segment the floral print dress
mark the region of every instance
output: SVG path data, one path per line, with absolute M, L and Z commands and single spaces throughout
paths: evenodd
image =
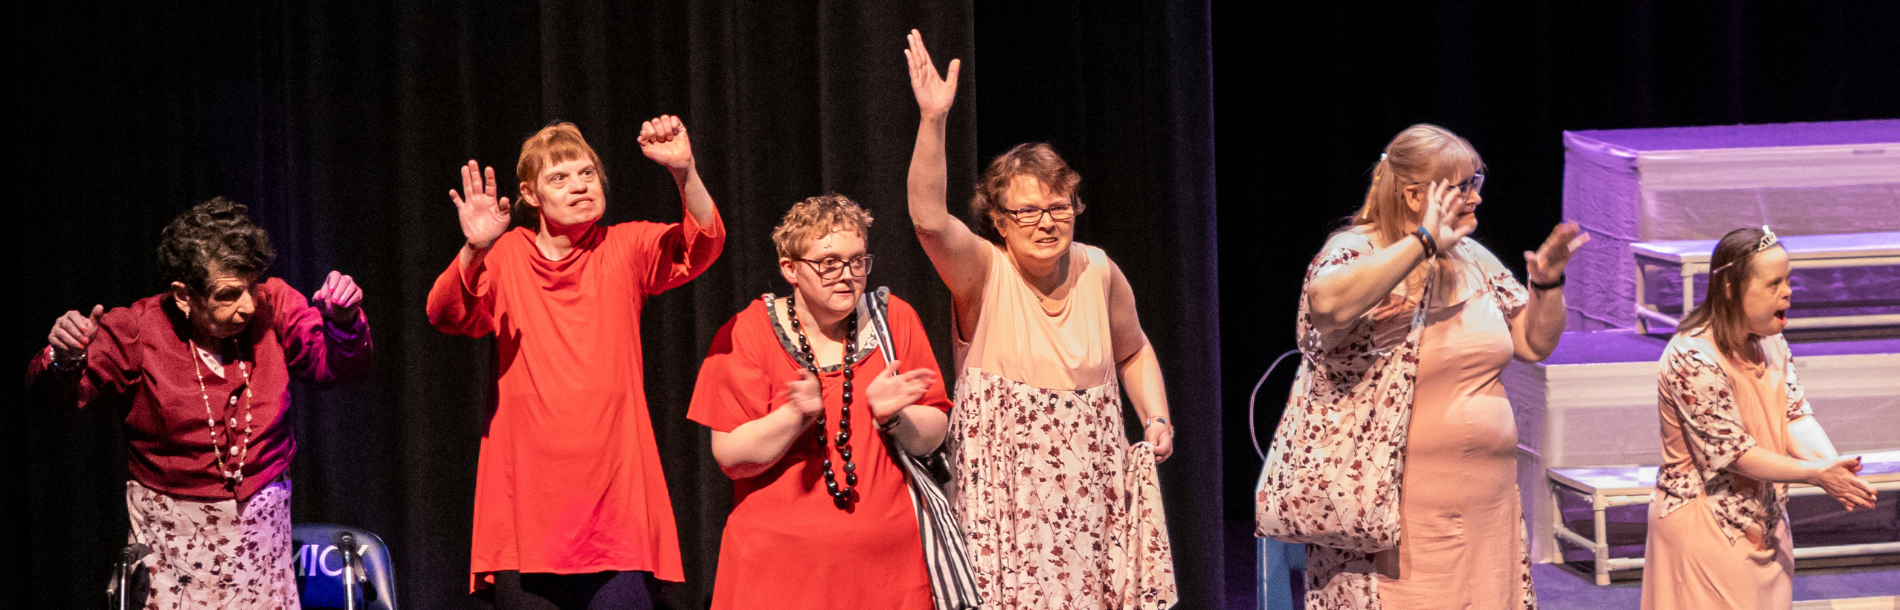
M 999 248 L 993 256 L 977 331 L 959 351 L 960 372 L 947 447 L 954 475 L 949 497 L 962 525 L 985 610 L 1036 609 L 1159 609 L 1173 606 L 1177 598 L 1172 559 L 1151 447 L 1145 443 L 1130 445 L 1123 427 L 1121 394 L 1107 346 L 1107 260 L 1100 250 L 1077 244 L 1069 292 L 1062 308 L 1053 314 L 1041 305 Z M 1062 367 L 1064 363 L 1082 363 L 1065 371 L 1080 371 L 1081 387 L 1051 388 L 1011 378 L 1022 372 Z
M 1431 299 L 1431 291 L 1444 290 L 1457 296 L 1444 301 L 1492 305 L 1507 321 L 1528 302 L 1528 292 L 1492 254 L 1474 240 L 1465 239 L 1445 253 L 1460 281 L 1403 294 L 1396 291 L 1364 316 L 1342 328 L 1322 332 L 1313 323 L 1309 304 L 1303 293 L 1297 321 L 1303 362 L 1256 491 L 1257 534 L 1269 537 L 1297 532 L 1312 544 L 1307 545 L 1307 609 L 1380 609 L 1381 552 L 1394 553 L 1405 534 L 1400 518 L 1407 441 L 1413 411 L 1427 311 L 1420 303 Z M 1335 234 L 1309 267 L 1306 283 L 1370 255 L 1377 249 L 1366 234 L 1353 229 Z M 1521 523 L 1505 531 L 1476 534 L 1516 538 L 1518 552 L 1505 560 L 1514 565 L 1481 567 L 1486 573 L 1515 574 L 1516 607 L 1535 608 Z M 1516 497 L 1515 487 L 1498 491 Z

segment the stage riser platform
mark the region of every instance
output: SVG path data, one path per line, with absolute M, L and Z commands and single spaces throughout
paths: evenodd
M 1516 417 L 1519 439 L 1519 484 L 1534 556 L 1540 562 L 1556 561 L 1546 469 L 1552 467 L 1612 466 L 1660 463 L 1660 426 L 1657 408 L 1658 361 L 1534 364 L 1514 361 L 1503 378 Z M 1820 422 L 1842 454 L 1900 448 L 1900 353 L 1881 353 L 1797 356 L 1793 359 L 1800 380 Z

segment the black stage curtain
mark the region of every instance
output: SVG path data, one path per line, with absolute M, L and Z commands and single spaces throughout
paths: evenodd
M 361 525 L 384 536 L 394 554 L 402 603 L 419 608 L 479 607 L 466 595 L 472 492 L 478 442 L 492 400 L 492 341 L 443 336 L 422 315 L 426 292 L 462 241 L 446 190 L 459 187 L 456 167 L 471 157 L 495 166 L 509 192 L 521 139 L 552 120 L 576 121 L 603 155 L 612 190 L 606 222 L 678 219 L 679 206 L 670 177 L 642 157 L 634 140 L 641 121 L 661 113 L 680 114 L 692 132 L 701 170 L 730 231 L 725 254 L 703 277 L 651 301 L 644 324 L 649 400 L 678 520 L 689 582 L 665 592 L 672 607 L 702 607 L 709 597 L 730 486 L 708 455 L 706 432 L 683 417 L 699 362 L 717 326 L 763 291 L 780 291 L 768 232 L 791 202 L 831 190 L 851 195 L 880 216 L 871 240 L 880 264 L 874 280 L 916 304 L 947 367 L 948 296 L 909 230 L 903 188 L 917 117 L 902 62 L 903 34 L 917 26 L 940 61 L 965 59 L 964 83 L 949 131 L 953 206 L 968 201 L 979 158 L 1022 140 L 1053 140 L 1087 176 L 1081 239 L 1106 246 L 1128 272 L 1167 374 L 1179 430 L 1177 457 L 1162 468 L 1185 608 L 1218 608 L 1219 520 L 1218 317 L 1214 268 L 1211 96 L 1206 6 L 1134 1 L 1109 9 L 1075 3 L 1030 14 L 966 3 L 543 2 L 538 4 L 392 2 L 351 7 L 272 2 L 182 7 L 81 2 L 20 6 L 13 15 L 10 89 L 22 171 L 12 236 L 18 321 L 9 327 L 5 353 L 22 367 L 59 313 L 100 303 L 117 307 L 159 291 L 152 251 L 163 223 L 194 202 L 220 194 L 247 204 L 275 239 L 279 257 L 272 274 L 309 293 L 333 267 L 362 282 L 377 344 L 375 379 L 332 390 L 298 389 L 295 519 Z M 8 488 L 4 533 L 12 583 L 0 590 L 8 607 L 75 607 L 95 603 L 111 557 L 124 540 L 124 455 L 115 413 L 56 411 L 14 399 L 15 441 L 4 445 Z M 986 35 L 983 55 L 975 49 L 987 22 L 998 32 L 1059 31 L 1055 41 Z M 978 108 L 999 124 L 977 137 Z
M 1294 347 L 1294 319 L 1303 271 L 1332 229 L 1358 209 L 1380 150 L 1399 130 L 1418 121 L 1441 124 L 1470 139 L 1489 165 L 1477 237 L 1523 277 L 1522 251 L 1537 247 L 1561 217 L 1562 130 L 1900 118 L 1900 3 L 1852 1 L 1784 3 L 1737 0 L 1601 2 L 1418 2 L 1354 0 L 1296 4 L 1220 3 L 1214 11 L 1220 209 L 1225 237 L 1219 252 L 1222 283 L 1225 429 L 1224 513 L 1232 520 L 1251 520 L 1250 494 L 1261 464 L 1246 436 L 1249 392 L 1274 357 Z M 1256 419 L 1263 448 L 1270 441 L 1298 359 L 1290 359 L 1260 391 Z
M 730 231 L 724 255 L 702 278 L 652 300 L 645 318 L 648 394 L 677 517 L 689 582 L 666 593 L 674 607 L 701 607 L 709 597 L 730 486 L 709 457 L 707 432 L 683 417 L 696 372 L 714 331 L 759 293 L 781 291 L 769 231 L 792 202 L 832 190 L 854 197 L 879 215 L 871 242 L 880 262 L 873 281 L 914 302 L 932 329 L 948 332 L 948 296 L 908 228 L 904 183 L 918 119 L 902 56 L 907 29 L 919 27 L 940 57 L 972 57 L 973 10 L 968 3 L 545 2 L 521 4 L 400 1 L 356 6 L 274 2 L 209 5 L 46 3 L 15 8 L 12 87 L 24 179 L 10 234 L 17 254 L 19 321 L 8 328 L 7 361 L 22 368 L 59 313 L 100 303 L 116 307 L 159 291 L 152 251 L 165 221 L 194 202 L 220 194 L 247 204 L 276 241 L 280 259 L 271 273 L 309 293 L 333 267 L 362 282 L 377 347 L 375 380 L 328 391 L 300 390 L 294 418 L 302 449 L 293 468 L 296 520 L 358 524 L 382 535 L 393 551 L 403 606 L 417 608 L 478 607 L 466 592 L 473 488 L 478 442 L 492 399 L 492 341 L 446 336 L 426 324 L 423 303 L 434 277 L 451 262 L 462 238 L 446 191 L 460 186 L 456 166 L 472 157 L 495 166 L 507 192 L 514 192 L 513 166 L 523 138 L 554 119 L 577 122 L 603 156 L 612 193 L 605 222 L 679 219 L 680 204 L 669 174 L 642 157 L 636 142 L 640 122 L 663 113 L 680 115 L 690 130 L 702 174 Z M 8 447 L 10 487 L 5 528 L 9 558 L 29 560 L 0 590 L 9 607 L 78 607 L 97 603 L 110 559 L 125 538 L 123 449 L 113 414 L 61 412 L 8 400 L 17 425 Z M 968 198 L 976 147 L 972 86 L 951 120 L 952 199 Z

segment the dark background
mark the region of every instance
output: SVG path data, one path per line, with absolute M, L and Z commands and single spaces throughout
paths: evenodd
M 577 121 L 603 156 L 612 185 L 607 221 L 679 218 L 671 179 L 637 152 L 638 122 L 664 112 L 682 116 L 729 232 L 725 255 L 700 279 L 652 300 L 644 323 L 651 402 L 690 579 L 668 597 L 682 607 L 704 604 L 731 489 L 708 456 L 705 431 L 682 417 L 710 333 L 753 297 L 777 285 L 767 233 L 792 201 L 834 189 L 875 211 L 876 277 L 919 308 L 947 365 L 947 295 L 908 230 L 902 188 L 917 117 L 900 55 L 905 29 L 921 28 L 940 64 L 961 56 L 966 66 L 949 134 L 953 207 L 967 200 L 979 162 L 1021 141 L 1050 141 L 1084 174 L 1079 240 L 1103 246 L 1127 272 L 1165 370 L 1179 430 L 1177 455 L 1161 471 L 1185 608 L 1239 607 L 1252 601 L 1241 578 L 1222 586 L 1223 569 L 1250 576 L 1249 495 L 1259 465 L 1247 437 L 1247 392 L 1272 356 L 1290 348 L 1300 273 L 1329 230 L 1358 205 L 1370 166 L 1389 137 L 1412 122 L 1438 122 L 1470 138 L 1491 165 L 1478 237 L 1512 263 L 1559 219 L 1560 130 L 1900 117 L 1900 5 L 1882 2 L 1325 2 L 985 1 L 938 3 L 452 3 L 153 5 L 81 2 L 31 4 L 11 11 L 8 89 L 16 141 L 10 238 L 14 317 L 1 352 L 22 367 L 59 313 L 100 303 L 117 307 L 159 291 L 152 252 L 162 225 L 193 202 L 220 194 L 248 204 L 278 245 L 277 276 L 308 292 L 334 267 L 362 282 L 378 348 L 375 379 L 339 389 L 298 391 L 295 519 L 362 525 L 391 543 L 405 607 L 477 607 L 465 594 L 474 464 L 483 408 L 491 398 L 491 343 L 436 333 L 422 317 L 424 295 L 461 240 L 445 190 L 458 186 L 454 166 L 472 156 L 497 167 L 506 185 L 522 138 L 553 119 Z M 6 385 L 13 442 L 0 444 L 8 493 L 3 495 L 4 607 L 91 606 L 125 532 L 123 448 L 114 413 L 58 411 L 17 399 L 20 385 Z M 1290 370 L 1262 389 L 1261 433 L 1270 433 Z

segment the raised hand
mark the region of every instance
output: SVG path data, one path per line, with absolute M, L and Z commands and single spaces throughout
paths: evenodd
M 1857 473 L 1861 470 L 1861 458 L 1857 456 L 1838 459 L 1826 465 L 1810 483 L 1821 488 L 1850 512 L 1859 508 L 1874 508 L 1876 501 L 1876 492 L 1864 481 L 1859 478 Z
M 690 141 L 687 131 L 678 117 L 670 115 L 662 115 L 642 124 L 638 141 L 645 156 L 677 173 L 684 172 L 692 167 L 693 157 Z
M 1427 199 L 1421 210 L 1421 226 L 1431 233 L 1438 251 L 1445 252 L 1476 229 L 1474 223 L 1461 223 L 1457 208 L 1465 204 L 1466 199 L 1462 190 L 1448 180 L 1436 180 L 1428 185 Z
M 509 228 L 511 208 L 509 198 L 504 196 L 497 199 L 497 184 L 492 166 L 483 170 L 473 159 L 461 168 L 463 188 L 460 193 L 452 189 L 449 194 L 457 209 L 461 227 L 468 245 L 478 250 L 487 250 Z M 461 193 L 467 193 L 466 199 Z
M 927 117 L 934 117 L 946 114 L 952 105 L 957 87 L 960 68 L 960 59 L 952 59 L 948 66 L 947 76 L 940 76 L 923 42 L 919 31 L 914 29 L 907 35 L 908 47 L 905 51 L 911 85 L 922 114 Z
M 884 372 L 876 376 L 867 389 L 866 396 L 875 421 L 883 422 L 909 406 L 917 404 L 937 379 L 936 373 L 929 368 L 920 368 L 901 373 L 896 373 L 902 362 L 894 362 Z
M 1581 232 L 1576 222 L 1558 224 L 1543 244 L 1535 252 L 1525 251 L 1527 274 L 1532 282 L 1542 284 L 1556 283 L 1562 276 L 1572 254 L 1591 239 L 1589 234 Z
M 800 369 L 800 379 L 786 384 L 778 393 L 772 402 L 794 409 L 808 420 L 812 419 L 823 414 L 824 408 L 819 380 L 807 370 Z
M 312 303 L 326 319 L 339 324 L 348 324 L 354 322 L 360 309 L 362 292 L 351 276 L 332 270 L 328 275 L 322 287 L 312 295 Z
M 89 315 L 70 310 L 57 318 L 48 336 L 48 341 L 54 350 L 54 359 L 64 361 L 76 359 L 84 355 L 91 339 L 98 329 L 98 319 L 104 313 L 103 305 L 95 305 Z

